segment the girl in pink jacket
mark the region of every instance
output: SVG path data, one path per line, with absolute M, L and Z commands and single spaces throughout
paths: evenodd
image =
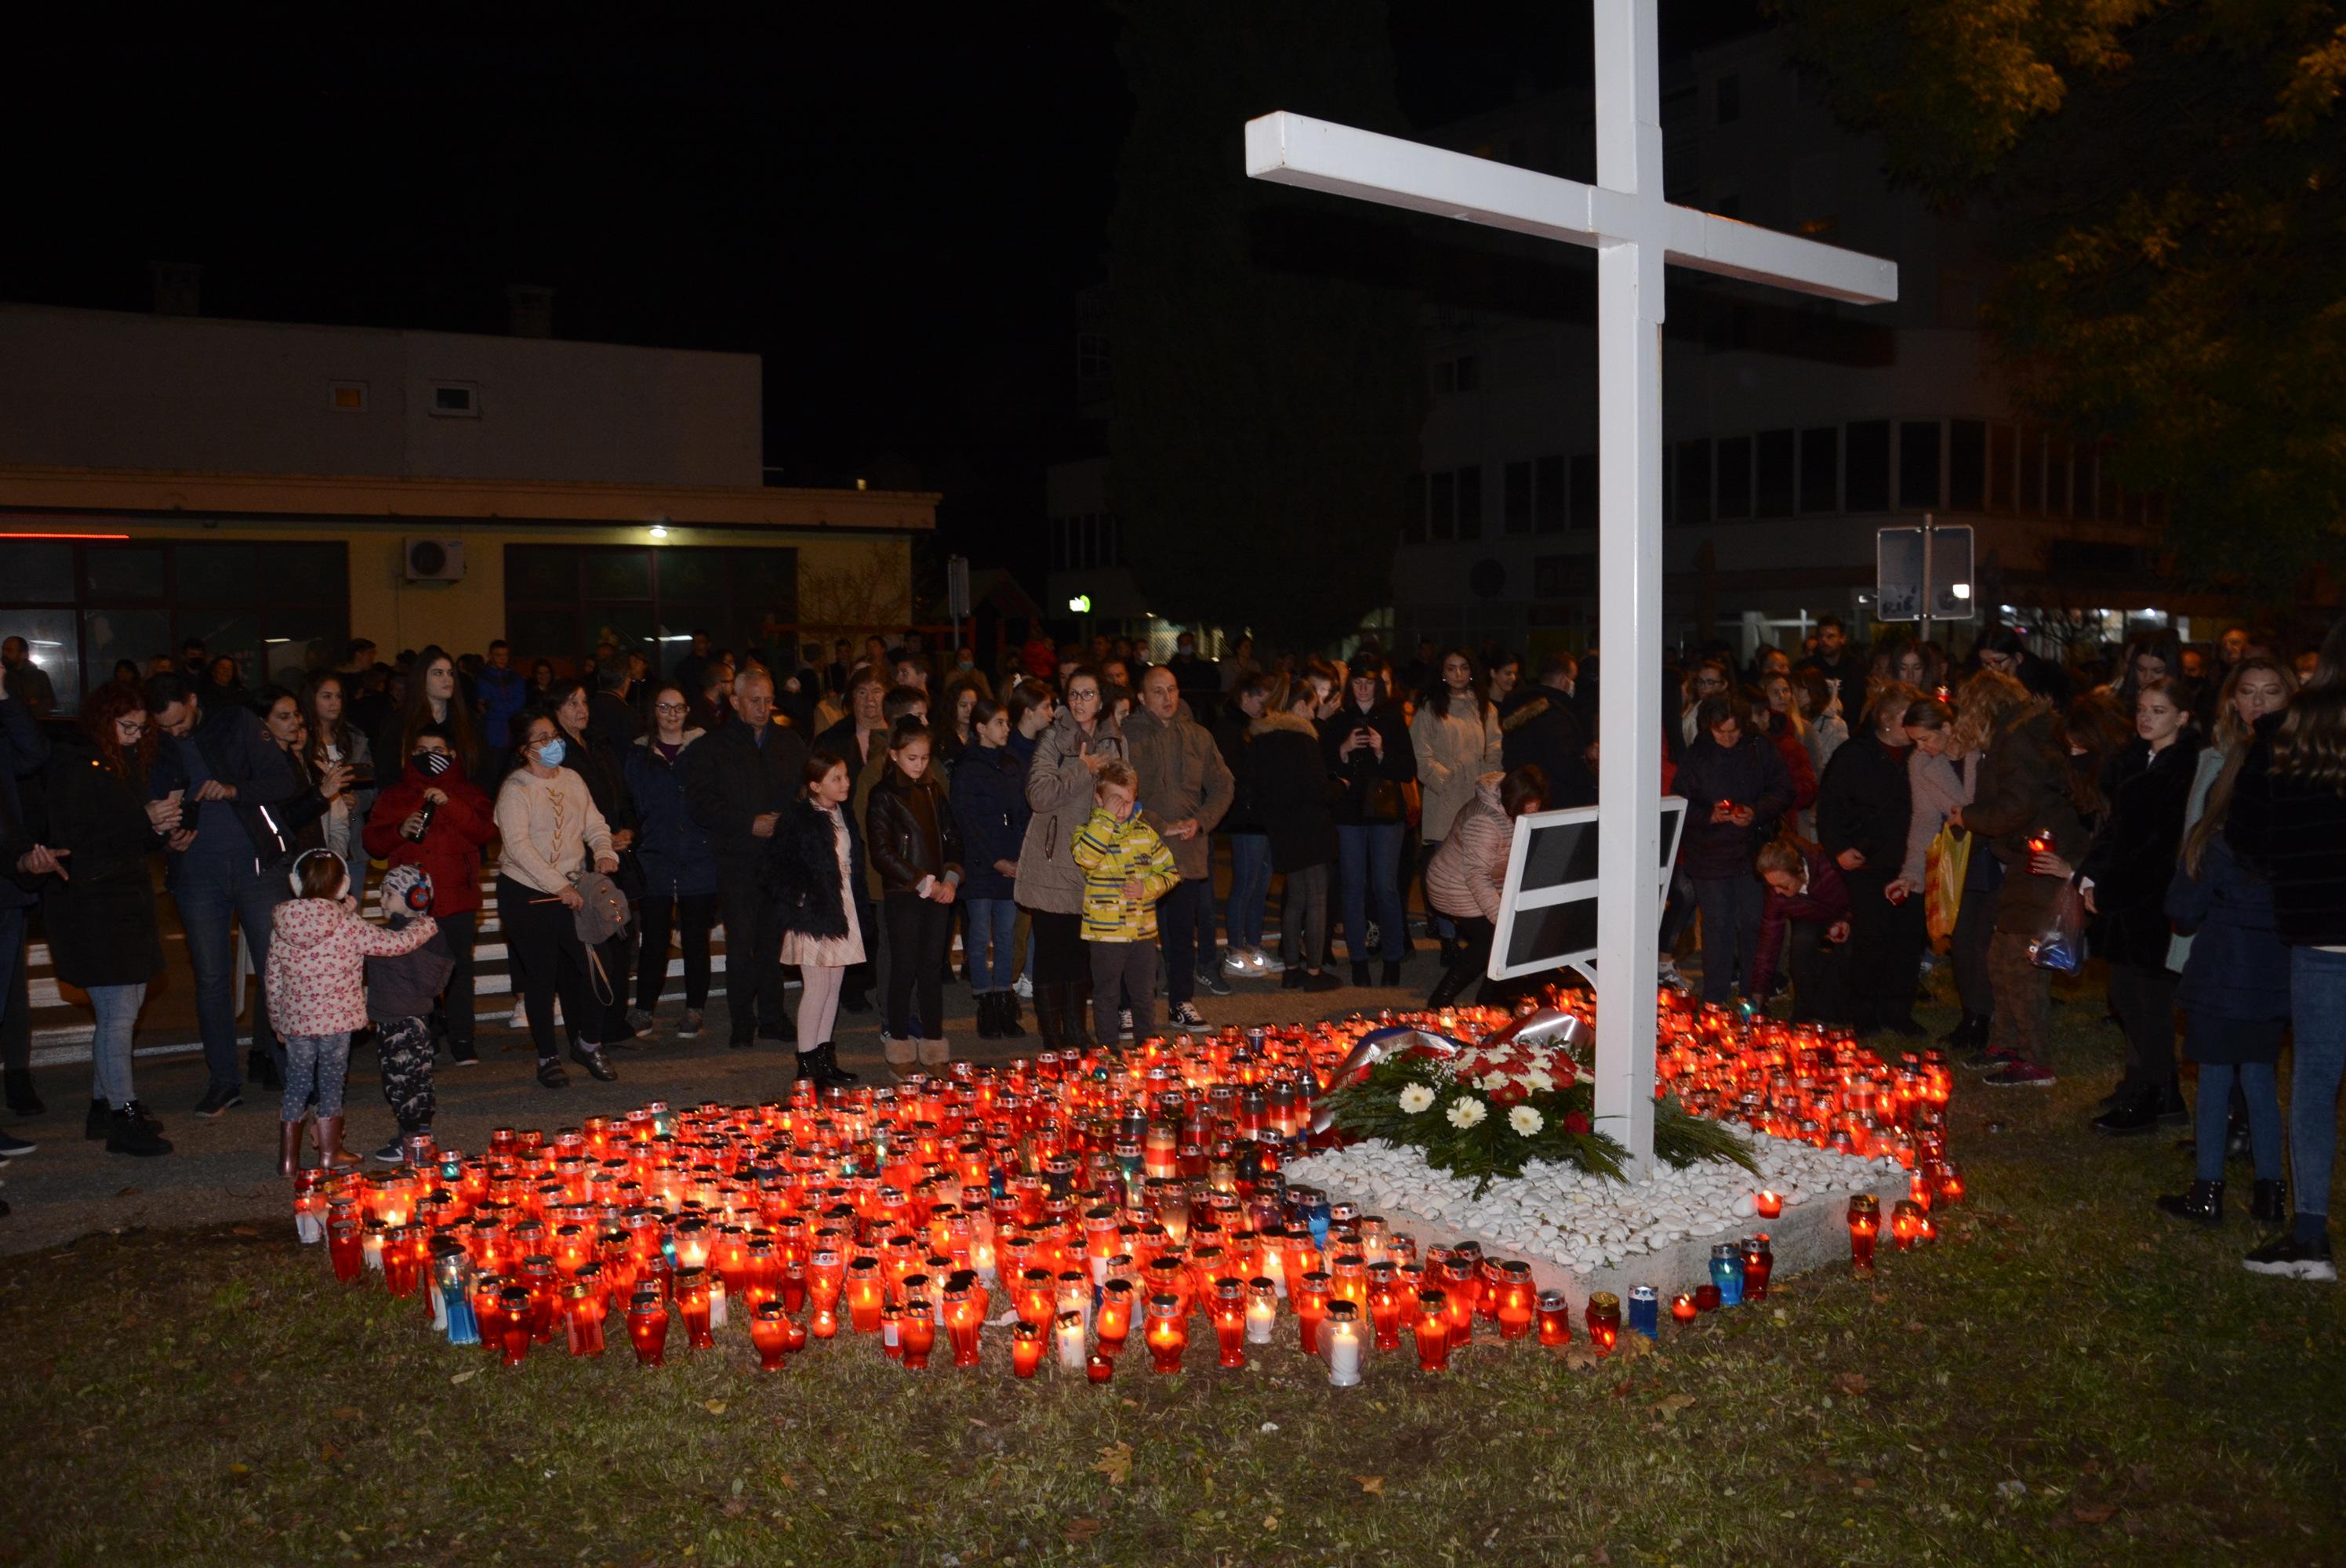
M 288 1061 L 280 1117 L 280 1175 L 291 1176 L 299 1167 L 301 1122 L 314 1089 L 317 1110 L 316 1138 L 321 1166 L 356 1165 L 360 1158 L 342 1148 L 343 1094 L 351 1033 L 368 1024 L 363 982 L 365 959 L 404 955 L 432 938 L 437 924 L 426 915 L 395 932 L 361 919 L 349 871 L 338 854 L 312 849 L 297 857 L 290 879 L 295 897 L 274 911 L 274 932 L 265 971 L 265 992 L 271 1022 L 285 1044 Z

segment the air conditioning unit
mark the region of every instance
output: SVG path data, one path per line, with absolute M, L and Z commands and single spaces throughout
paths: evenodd
M 403 541 L 405 576 L 409 582 L 433 581 L 439 582 L 460 582 L 465 575 L 464 543 L 459 539 L 409 538 Z

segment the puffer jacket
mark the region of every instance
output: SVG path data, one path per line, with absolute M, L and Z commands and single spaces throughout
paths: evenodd
M 1270 844 L 1273 869 L 1282 874 L 1330 864 L 1337 859 L 1339 844 L 1330 801 L 1330 782 L 1316 728 L 1299 712 L 1268 712 L 1251 724 L 1249 754 L 1257 810 Z
M 496 834 L 494 809 L 487 796 L 455 767 L 436 777 L 425 774 L 411 759 L 401 779 L 382 791 L 363 832 L 367 853 L 392 867 L 416 865 L 433 879 L 433 915 L 445 917 L 478 910 L 483 902 L 480 887 L 482 850 Z M 401 831 L 405 820 L 421 808 L 426 789 L 439 789 L 447 798 L 436 809 L 421 842 L 407 840 Z
M 965 751 L 953 772 L 949 796 L 955 822 L 964 838 L 966 859 L 965 897 L 994 901 L 1013 897 L 1012 879 L 995 869 L 997 860 L 1015 861 L 1032 810 L 1025 796 L 1025 768 L 1009 748 L 978 745 Z
M 1170 850 L 1184 880 L 1202 879 L 1211 874 L 1211 833 L 1229 809 L 1235 792 L 1234 779 L 1212 735 L 1179 708 L 1171 720 L 1160 720 L 1141 707 L 1127 716 L 1122 726 L 1138 782 L 1137 799 L 1144 815 L 1161 835 L 1169 823 L 1193 819 L 1198 830 L 1188 839 L 1170 841 Z
M 1474 796 L 1455 816 L 1445 837 L 1427 864 L 1424 881 L 1428 901 L 1438 912 L 1455 918 L 1498 919 L 1504 880 L 1514 836 L 1514 821 L 1505 815 L 1499 793 L 1504 773 L 1492 770 L 1477 779 Z
M 775 903 L 780 931 L 821 939 L 844 938 L 851 927 L 842 888 L 838 850 L 839 830 L 831 811 L 801 796 L 781 811 L 767 860 L 762 886 Z M 851 886 L 863 887 L 866 871 L 862 837 L 852 811 L 841 809 L 836 820 L 844 822 L 849 844 Z
M 1757 849 L 1771 836 L 1792 799 L 1791 787 L 1780 753 L 1768 738 L 1746 734 L 1732 749 L 1721 748 L 1707 734 L 1698 735 L 1687 749 L 1674 777 L 1675 791 L 1688 802 L 1682 835 L 1681 858 L 1687 876 L 1709 880 L 1750 876 Z M 1750 827 L 1710 820 L 1713 807 L 1721 801 L 1753 809 Z
M 1502 767 L 1504 737 L 1496 709 L 1489 703 L 1478 703 L 1477 718 L 1454 712 L 1444 691 L 1434 696 L 1418 708 L 1409 729 L 1422 794 L 1421 835 L 1430 844 L 1447 838 L 1454 818 L 1474 799 L 1482 775 Z
M 1082 935 L 1086 941 L 1126 942 L 1153 942 L 1158 934 L 1156 902 L 1181 881 L 1175 857 L 1158 832 L 1140 814 L 1120 820 L 1096 807 L 1075 838 L 1070 856 L 1085 875 Z M 1127 898 L 1125 883 L 1137 880 L 1143 887 L 1137 901 Z
M 2191 943 L 2175 1000 L 2195 1018 L 2268 1022 L 2290 1018 L 2290 959 L 2277 929 L 2271 886 L 2240 861 L 2220 833 L 2208 842 L 2197 877 L 2178 863 L 2166 894 L 2165 911 L 2177 927 L 2192 934 Z
M 369 1022 L 363 978 L 366 958 L 401 956 L 422 947 L 439 929 L 434 919 L 421 916 L 398 932 L 370 923 L 340 901 L 296 897 L 277 905 L 264 985 L 271 1023 L 282 1038 L 320 1036 L 364 1029 Z
M 1063 708 L 1040 735 L 1025 781 L 1026 800 L 1033 810 L 1018 858 L 1015 894 L 1017 902 L 1032 910 L 1065 914 L 1082 913 L 1086 876 L 1072 858 L 1072 843 L 1095 809 L 1095 779 L 1083 761 L 1086 747 L 1118 757 L 1127 755 L 1122 735 L 1114 719 L 1103 717 L 1086 737 Z
M 640 736 L 627 748 L 624 779 L 638 817 L 638 835 L 636 849 L 648 896 L 661 898 L 706 896 L 719 891 L 718 862 L 709 834 L 692 816 L 686 789 L 686 765 L 692 748 L 706 732 L 695 728 L 685 732 L 683 746 L 672 762 L 653 746 L 653 735 Z
M 2281 716 L 2269 716 L 2257 723 L 2257 738 L 2238 778 L 2226 826 L 2227 839 L 2240 860 L 2270 879 L 2277 929 L 2282 942 L 2293 946 L 2339 947 L 2346 944 L 2346 792 L 2273 771 L 2272 739 Z
M 958 883 L 963 877 L 961 840 L 948 798 L 932 773 L 913 780 L 890 762 L 882 778 L 873 786 L 867 803 L 865 825 L 870 862 L 883 893 L 911 892 L 930 877 Z

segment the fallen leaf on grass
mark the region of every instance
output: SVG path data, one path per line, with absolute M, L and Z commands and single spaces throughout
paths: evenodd
M 231 1234 L 240 1237 L 257 1238 L 260 1234 L 259 1227 L 240 1224 L 231 1227 Z
M 1872 1477 L 1862 1477 L 1855 1480 L 1851 1483 L 1853 1487 L 1859 1490 L 1872 1490 L 1878 1483 Z
M 2117 1512 L 2114 1504 L 2102 1503 L 2098 1504 L 2078 1504 L 2074 1507 L 2073 1512 L 2078 1522 L 2090 1524 L 2100 1524 L 2107 1522 Z
M 323 1461 L 330 1462 L 341 1457 L 341 1451 L 329 1441 L 321 1444 L 321 1458 Z
M 1568 1369 L 1576 1371 L 1585 1371 L 1594 1369 L 1598 1363 L 1598 1357 L 1586 1348 L 1576 1345 L 1566 1350 L 1563 1359 Z
M 1667 1416 L 1673 1416 L 1678 1412 L 1690 1408 L 1698 1402 L 1695 1396 L 1681 1393 L 1668 1396 L 1659 1401 L 1657 1408 Z
M 1364 1475 L 1354 1477 L 1364 1494 L 1382 1495 L 1384 1484 L 1382 1476 L 1371 1476 Z
M 461 1385 L 478 1375 L 478 1369 L 453 1375 L 450 1380 L 452 1385 Z
M 1265 1516 L 1262 1526 L 1263 1530 L 1276 1532 L 1280 1527 L 1280 1522 L 1276 1515 Z
M 1068 1521 L 1063 1528 L 1063 1535 L 1070 1545 L 1079 1545 L 1100 1534 L 1106 1528 L 1105 1522 L 1096 1518 L 1080 1517 Z
M 712 1399 L 704 1402 L 704 1409 L 713 1415 L 723 1415 L 729 1407 L 727 1400 Z
M 1121 1486 L 1128 1481 L 1133 1461 L 1133 1450 L 1127 1442 L 1120 1441 L 1099 1450 L 1100 1457 L 1092 1469 L 1107 1477 L 1111 1484 Z
M 233 1462 L 229 1467 L 229 1472 L 233 1475 L 246 1475 L 250 1473 L 250 1467 L 241 1462 Z
M 1844 1372 L 1834 1375 L 1833 1382 L 1835 1389 L 1845 1395 L 1863 1395 L 1868 1390 L 1868 1380 L 1864 1373 Z
M 339 1422 L 356 1423 L 363 1420 L 363 1412 L 359 1408 L 346 1405 L 333 1410 L 331 1413 L 332 1419 Z

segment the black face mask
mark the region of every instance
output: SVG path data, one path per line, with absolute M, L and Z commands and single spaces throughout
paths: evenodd
M 438 777 L 445 773 L 453 765 L 454 759 L 448 753 L 434 751 L 417 751 L 411 759 L 413 765 L 427 777 Z

